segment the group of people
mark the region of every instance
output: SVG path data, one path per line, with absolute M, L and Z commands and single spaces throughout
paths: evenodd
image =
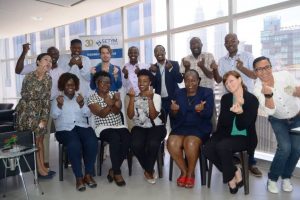
M 39 55 L 35 65 L 24 65 L 25 56 L 29 49 L 29 44 L 24 44 L 22 53 L 16 65 L 16 73 L 27 74 L 23 82 L 20 101 L 16 108 L 17 114 L 17 130 L 31 130 L 35 132 L 39 149 L 37 156 L 39 178 L 52 178 L 56 173 L 49 169 L 47 150 L 49 146 L 44 146 L 51 131 L 51 122 L 54 121 L 56 139 L 67 147 L 67 152 L 76 180 L 76 190 L 85 191 L 87 186 L 94 188 L 97 184 L 93 177 L 93 168 L 97 154 L 98 138 L 108 143 L 112 166 L 107 175 L 108 182 L 114 182 L 119 186 L 127 185 L 121 173 L 121 166 L 130 149 L 137 158 L 144 171 L 144 177 L 148 183 L 155 184 L 157 176 L 154 167 L 157 154 L 167 134 L 166 125 L 167 117 L 170 118 L 171 131 L 167 141 L 167 149 L 181 171 L 176 183 L 180 187 L 192 188 L 195 184 L 195 168 L 200 151 L 223 173 L 223 182 L 228 184 L 230 192 L 234 194 L 243 186 L 243 182 L 240 168 L 235 166 L 233 159 L 236 152 L 247 150 L 249 155 L 249 170 L 256 176 L 262 176 L 254 158 L 254 154 L 257 143 L 257 137 L 255 125 L 259 104 L 265 110 L 276 136 L 278 147 L 269 171 L 267 187 L 269 192 L 276 193 L 280 192 L 276 183 L 281 176 L 283 191 L 291 192 L 293 188 L 290 179 L 300 155 L 300 136 L 291 133 L 291 129 L 300 126 L 299 107 L 297 103 L 300 90 L 291 74 L 284 72 L 272 72 L 272 66 L 269 59 L 262 56 L 254 60 L 252 54 L 238 50 L 239 41 L 235 33 L 226 34 L 224 45 L 228 52 L 217 64 L 211 53 L 202 52 L 202 43 L 199 37 L 193 37 L 190 41 L 191 54 L 183 58 L 180 66 L 177 61 L 166 59 L 166 50 L 161 44 L 154 47 L 155 64 L 144 64 L 139 62 L 139 49 L 133 46 L 128 49 L 129 62 L 122 68 L 111 63 L 112 49 L 107 45 L 102 45 L 99 49 L 101 63 L 92 68 L 89 58 L 81 55 L 82 47 L 81 41 L 77 39 L 71 41 L 71 54 L 61 55 L 55 47 L 50 47 L 47 52 Z M 221 100 L 221 109 L 217 120 L 214 91 L 215 82 L 223 82 L 225 90 Z M 119 91 L 123 85 L 126 94 L 125 98 L 121 97 Z M 184 80 L 185 87 L 180 89 L 177 85 Z M 85 165 L 83 174 L 81 161 L 82 157 Z M 92 129 L 89 120 L 92 119 L 94 125 Z M 125 107 L 122 114 L 122 101 Z

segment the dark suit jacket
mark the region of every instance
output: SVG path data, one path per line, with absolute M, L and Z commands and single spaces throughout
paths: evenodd
M 219 140 L 226 137 L 235 137 L 231 135 L 233 125 L 234 117 L 236 117 L 236 126 L 238 130 L 242 130 L 246 129 L 247 133 L 247 137 L 249 140 L 249 144 L 248 149 L 250 150 L 256 147 L 257 143 L 257 137 L 255 124 L 257 116 L 258 109 L 259 103 L 256 97 L 252 94 L 248 92 L 244 92 L 243 97 L 244 98 L 243 113 L 241 114 L 236 114 L 230 111 L 230 107 L 232 106 L 233 100 L 233 93 L 228 93 L 222 96 L 221 101 L 221 109 L 220 114 L 218 120 L 217 129 L 215 133 L 213 134 L 212 139 L 216 139 Z
M 171 71 L 167 70 L 164 71 L 165 81 L 167 91 L 170 99 L 173 99 L 176 91 L 179 87 L 178 88 L 178 83 L 181 83 L 183 79 L 183 78 L 179 71 L 179 65 L 177 61 L 176 61 L 166 60 L 171 63 L 173 67 Z M 161 75 L 158 64 L 156 62 L 155 66 L 157 67 L 157 71 L 155 75 L 154 76 L 155 78 L 153 86 L 155 90 L 155 93 L 161 95 Z

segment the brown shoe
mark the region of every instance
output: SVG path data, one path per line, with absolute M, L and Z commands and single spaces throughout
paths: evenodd
M 89 186 L 90 188 L 94 188 L 97 187 L 97 183 L 95 181 L 92 177 L 91 175 L 87 174 L 86 174 L 83 179 L 84 183 L 86 183 L 88 187 Z
M 76 190 L 80 191 L 81 192 L 85 191 L 86 189 L 83 179 L 84 178 L 76 178 Z
M 113 178 L 116 184 L 121 187 L 121 186 L 125 186 L 126 184 L 126 183 L 123 178 L 121 174 L 117 174 L 119 175 L 114 175 Z
M 262 172 L 254 165 L 250 166 L 249 165 L 249 170 L 253 176 L 260 177 L 262 177 Z

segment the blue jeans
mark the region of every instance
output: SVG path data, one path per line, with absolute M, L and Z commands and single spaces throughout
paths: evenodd
M 71 163 L 73 172 L 76 178 L 83 177 L 82 170 L 82 165 L 81 161 L 83 156 L 85 167 L 85 174 L 94 175 L 94 165 L 96 160 L 98 141 L 93 129 L 91 127 L 87 128 L 83 128 L 76 125 L 71 131 L 57 131 L 55 135 L 57 140 L 61 143 L 67 147 L 67 151 L 68 157 Z
M 300 156 L 300 135 L 295 134 L 289 131 L 292 129 L 300 126 L 300 116 L 298 115 L 293 118 L 289 119 L 278 119 L 269 115 L 268 119 L 270 122 L 276 137 L 277 143 L 278 143 L 276 152 L 272 161 L 269 173 L 267 177 L 273 181 L 277 181 L 280 176 L 283 179 L 291 177 Z

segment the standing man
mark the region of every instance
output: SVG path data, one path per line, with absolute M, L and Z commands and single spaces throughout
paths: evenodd
M 179 65 L 177 61 L 175 61 L 167 60 L 165 56 L 166 56 L 165 48 L 161 45 L 157 45 L 154 49 L 154 55 L 156 58 L 157 62 L 156 64 L 152 64 L 149 70 L 154 74 L 155 78 L 153 85 L 154 89 L 155 89 L 155 93 L 161 95 L 162 101 L 162 107 L 165 111 L 167 117 L 168 115 L 170 110 L 171 100 L 175 98 L 175 91 L 179 88 L 177 84 L 182 82 L 183 78 L 179 71 Z
M 224 45 L 228 52 L 227 56 L 220 58 L 218 66 L 217 65 L 213 66 L 213 76 L 217 83 L 220 83 L 224 74 L 230 70 L 234 70 L 238 71 L 241 75 L 242 79 L 247 87 L 247 90 L 251 93 L 253 93 L 254 81 L 256 77 L 252 67 L 253 62 L 253 58 L 252 54 L 243 51 L 239 51 L 238 48 L 239 41 L 235 33 L 230 33 L 225 36 L 225 41 Z M 262 177 L 262 173 L 256 165 L 256 161 L 254 157 L 255 149 L 257 147 L 253 147 L 253 149 L 248 151 L 249 157 L 249 169 L 252 174 L 257 177 Z M 254 137 L 253 140 L 257 140 L 257 137 Z M 253 141 L 253 145 L 258 142 Z M 225 87 L 223 91 L 225 93 Z
M 202 49 L 203 45 L 201 40 L 197 37 L 193 37 L 190 41 L 190 50 L 193 53 L 183 58 L 181 64 L 180 68 L 180 72 L 184 74 L 187 70 L 193 69 L 197 71 L 201 80 L 200 83 L 202 87 L 211 88 L 214 92 L 214 83 L 215 85 L 212 69 L 215 68 L 216 64 L 212 53 L 202 52 Z M 214 103 L 213 115 L 211 120 L 213 128 L 212 131 L 216 131 L 217 117 L 217 113 L 215 104 Z
M 70 46 L 71 54 L 65 54 L 60 57 L 58 64 L 65 70 L 63 71 L 68 72 L 76 75 L 80 80 L 80 85 L 79 92 L 86 98 L 87 98 L 90 92 L 89 84 L 90 82 L 90 74 L 91 62 L 89 58 L 85 56 L 81 55 L 82 51 L 82 44 L 81 40 L 77 39 L 73 39 L 70 43 Z
M 150 66 L 139 62 L 138 60 L 139 56 L 139 50 L 137 47 L 133 46 L 131 46 L 128 50 L 128 52 L 129 62 L 125 64 L 122 70 L 123 76 L 123 78 L 122 83 L 126 94 L 129 92 L 130 88 L 133 88 L 135 92 L 135 95 L 138 95 L 140 91 L 138 87 L 138 79 L 137 75 L 140 70 L 143 69 L 148 69 L 149 67 Z
M 58 87 L 58 80 L 60 76 L 64 71 L 62 68 L 58 67 L 59 52 L 57 48 L 52 46 L 47 49 L 47 53 L 51 56 L 52 60 L 52 66 L 50 72 L 49 72 L 52 79 L 51 96 L 50 100 L 53 100 L 59 94 Z M 34 63 L 25 65 L 24 64 L 25 57 L 30 49 L 30 45 L 31 44 L 27 43 L 23 45 L 23 49 L 21 55 L 18 60 L 15 69 L 15 73 L 18 74 L 25 75 L 35 70 L 38 64 Z M 46 168 L 49 168 L 49 151 L 50 133 L 55 132 L 54 128 L 52 125 L 52 119 L 49 118 L 48 123 L 47 130 L 47 134 L 45 134 L 44 139 L 44 159 L 45 163 L 44 164 Z
M 300 135 L 291 133 L 291 129 L 295 128 L 300 126 L 300 118 L 299 113 L 300 109 L 298 103 L 300 95 L 300 86 L 296 86 L 296 81 L 290 73 L 285 71 L 272 72 L 272 67 L 269 58 L 262 56 L 254 59 L 253 66 L 256 74 L 259 79 L 255 84 L 254 93 L 257 97 L 260 103 L 260 105 L 268 115 L 268 119 L 273 129 L 278 144 L 277 149 L 270 167 L 268 175 L 267 190 L 272 193 L 278 193 L 277 181 L 280 176 L 282 179 L 282 190 L 286 192 L 291 192 L 293 189 L 290 179 L 298 161 L 300 156 Z

